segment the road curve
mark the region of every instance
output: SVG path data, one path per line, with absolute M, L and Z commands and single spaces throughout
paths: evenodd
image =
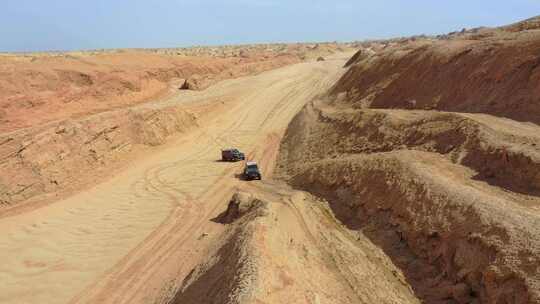
M 223 82 L 205 91 L 179 95 L 168 102 L 185 104 L 187 109 L 197 106 L 197 101 L 216 100 L 216 96 L 231 101 L 223 110 L 200 122 L 200 128 L 177 139 L 160 150 L 149 155 L 112 179 L 91 189 L 45 207 L 0 220 L 0 282 L 0 303 L 137 303 L 152 302 L 186 276 L 212 246 L 212 240 L 218 239 L 224 228 L 210 220 L 223 210 L 228 197 L 240 182 L 236 177 L 242 165 L 217 162 L 220 148 L 234 146 L 246 151 L 249 159 L 260 161 L 265 178 L 270 177 L 282 135 L 289 122 L 305 103 L 327 90 L 343 72 L 344 57 L 338 59 L 298 64 L 258 75 Z M 204 232 L 208 237 L 200 239 Z

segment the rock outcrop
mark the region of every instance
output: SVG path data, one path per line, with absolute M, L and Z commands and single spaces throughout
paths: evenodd
M 180 108 L 172 107 L 159 108 L 145 107 L 119 110 L 96 115 L 80 120 L 70 120 L 0 135 L 0 201 L 3 207 L 11 207 L 36 196 L 68 189 L 75 189 L 85 182 L 94 179 L 95 175 L 104 174 L 126 162 L 132 153 L 142 146 L 154 146 L 164 144 L 168 137 L 197 127 L 196 117 Z

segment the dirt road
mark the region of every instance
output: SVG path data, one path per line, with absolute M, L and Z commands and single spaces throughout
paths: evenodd
M 240 182 L 236 176 L 242 165 L 218 162 L 220 148 L 234 146 L 246 151 L 248 158 L 260 161 L 264 178 L 270 177 L 283 132 L 294 115 L 312 98 L 328 89 L 341 73 L 344 59 L 336 59 L 323 62 L 299 64 L 268 72 L 257 76 L 225 81 L 206 91 L 180 95 L 168 102 L 175 103 L 185 102 L 188 109 L 201 101 L 218 96 L 231 101 L 210 120 L 200 122 L 200 128 L 179 138 L 156 153 L 149 155 L 112 179 L 87 191 L 47 206 L 0 220 L 0 258 L 3 262 L 0 266 L 0 303 L 139 303 L 153 300 L 163 292 L 163 286 L 172 286 L 188 274 L 210 248 L 213 240 L 217 240 L 224 227 L 209 220 L 223 210 L 225 202 Z

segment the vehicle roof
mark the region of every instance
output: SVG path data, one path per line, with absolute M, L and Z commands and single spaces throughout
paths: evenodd
M 257 165 L 257 163 L 253 161 L 249 161 L 247 162 L 246 163 L 247 166 Z

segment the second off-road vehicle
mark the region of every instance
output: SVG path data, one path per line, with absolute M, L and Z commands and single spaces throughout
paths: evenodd
M 245 168 L 244 169 L 243 176 L 245 180 L 261 180 L 262 178 L 260 171 L 256 162 L 246 162 Z
M 222 161 L 236 161 L 245 160 L 245 155 L 237 149 L 233 148 L 229 149 L 225 149 L 221 151 L 222 153 Z

